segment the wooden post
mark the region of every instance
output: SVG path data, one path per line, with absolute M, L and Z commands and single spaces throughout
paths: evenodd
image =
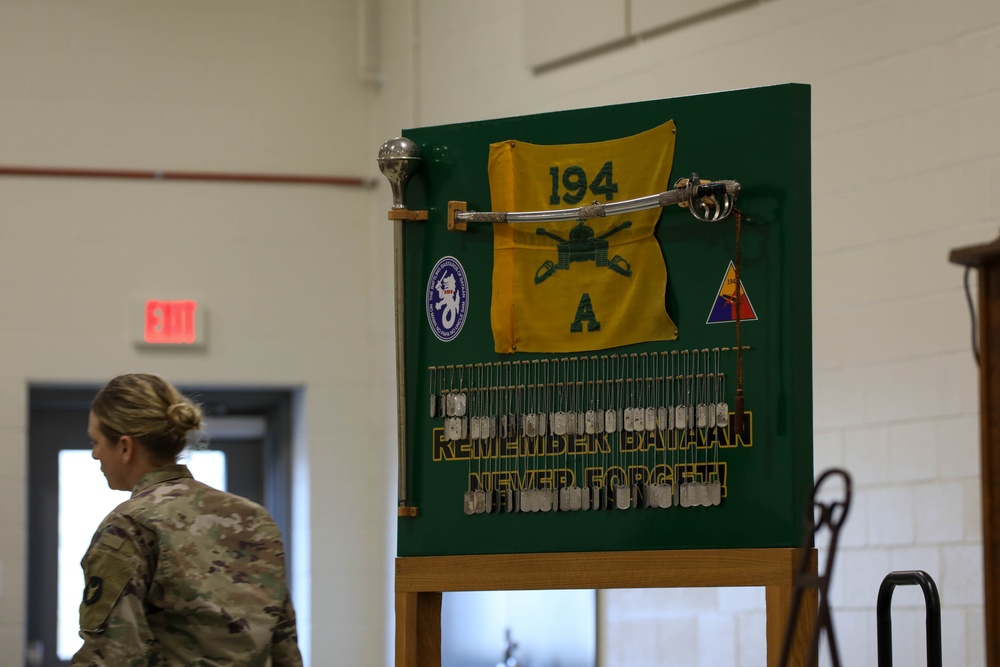
M 949 256 L 951 262 L 979 269 L 979 340 L 981 415 L 981 461 L 985 607 L 986 666 L 1000 667 L 1000 238 L 989 244 L 954 249 Z
M 441 592 L 396 592 L 396 667 L 441 667 L 440 619 L 442 596 Z

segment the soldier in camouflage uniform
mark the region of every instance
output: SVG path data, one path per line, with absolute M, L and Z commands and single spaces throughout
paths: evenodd
M 132 497 L 117 507 L 102 521 L 82 562 L 86 587 L 80 610 L 81 636 L 85 643 L 72 660 L 72 666 L 275 666 L 301 666 L 294 614 L 286 584 L 283 547 L 279 530 L 265 509 L 248 500 L 212 488 L 194 480 L 185 466 L 175 464 L 190 430 L 201 428 L 200 410 L 163 379 L 153 375 L 138 374 L 116 377 L 94 398 L 88 431 L 93 442 L 93 452 L 112 489 L 132 490 Z

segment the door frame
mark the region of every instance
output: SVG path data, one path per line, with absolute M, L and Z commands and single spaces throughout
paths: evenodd
M 58 577 L 54 576 L 58 554 L 58 455 L 61 443 L 39 442 L 32 415 L 36 410 L 63 411 L 68 415 L 87 414 L 100 385 L 32 384 L 28 388 L 28 420 L 27 549 L 27 646 L 28 664 L 49 667 L 69 665 L 69 661 L 59 660 L 55 653 Z M 180 391 L 200 405 L 206 418 L 247 416 L 264 417 L 262 458 L 263 482 L 263 503 L 282 532 L 285 545 L 287 577 L 292 580 L 291 490 L 292 482 L 293 405 L 296 389 L 177 386 Z M 31 662 L 35 642 L 42 642 L 42 660 Z M 87 449 L 86 419 L 80 433 L 81 449 Z M 220 437 L 220 448 L 225 449 L 226 437 Z

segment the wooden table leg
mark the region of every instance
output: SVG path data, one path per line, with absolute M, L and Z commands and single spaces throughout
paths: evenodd
M 768 667 L 779 667 L 779 663 L 789 616 L 794 588 L 790 585 L 774 585 L 765 587 L 767 660 Z M 818 597 L 815 589 L 808 589 L 803 592 L 803 600 L 792 642 L 788 665 L 792 667 L 811 667 L 806 664 L 809 650 L 809 646 L 816 620 Z
M 441 625 L 440 621 L 442 596 L 441 592 L 396 592 L 396 667 L 441 667 Z
M 786 582 L 765 586 L 767 661 L 768 667 L 779 667 L 783 645 L 794 593 L 795 568 L 790 568 Z M 803 592 L 801 607 L 797 615 L 797 623 L 793 634 L 788 663 L 788 667 L 815 667 L 806 663 L 809 656 L 810 643 L 817 619 L 818 603 L 818 591 L 814 588 L 805 588 Z M 817 553 L 815 549 L 811 552 L 809 574 L 814 576 L 817 571 Z

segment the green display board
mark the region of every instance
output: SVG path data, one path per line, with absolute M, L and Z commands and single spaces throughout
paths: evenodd
M 418 513 L 398 518 L 398 555 L 405 556 L 801 546 L 803 505 L 812 486 L 811 256 L 809 86 L 792 84 L 680 98 L 407 130 L 403 134 L 418 145 L 422 163 L 405 191 L 409 210 L 428 210 L 428 221 L 403 221 L 404 270 L 406 439 L 406 504 Z M 676 402 L 696 411 L 699 404 L 725 402 L 732 413 L 737 382 L 736 325 L 717 308 L 737 249 L 734 215 L 720 222 L 701 222 L 679 206 L 665 206 L 655 230 L 669 277 L 663 302 L 678 331 L 677 338 L 576 353 L 496 353 L 491 325 L 495 232 L 490 224 L 470 223 L 466 232 L 447 229 L 448 201 L 465 201 L 469 210 L 490 211 L 489 144 L 510 140 L 540 144 L 573 144 L 618 139 L 648 130 L 670 120 L 677 126 L 671 176 L 661 191 L 695 172 L 705 181 L 731 179 L 741 183 L 740 283 L 753 315 L 740 322 L 746 416 L 743 433 L 734 433 L 732 414 L 726 427 L 626 431 L 553 435 L 559 407 L 584 423 L 583 411 L 593 411 L 596 398 L 621 405 L 651 406 L 659 418 L 668 385 Z M 519 486 L 557 486 L 571 484 L 607 488 L 610 500 L 604 509 L 599 490 L 591 491 L 590 510 L 508 511 L 506 496 Z M 450 340 L 435 333 L 433 271 L 439 280 L 443 257 L 465 275 L 461 331 Z M 467 413 L 509 417 L 508 433 L 486 437 L 485 417 L 476 430 L 481 439 L 451 437 L 441 412 L 441 393 L 465 394 Z M 671 507 L 646 507 L 644 497 L 626 509 L 615 508 L 615 486 L 646 496 L 654 482 L 672 486 Z M 468 494 L 481 484 L 485 491 L 501 483 L 500 511 L 469 513 Z M 718 483 L 716 504 L 678 507 L 681 483 L 694 499 L 698 484 Z M 545 437 L 524 423 L 524 415 L 544 412 L 550 420 Z M 580 180 L 552 173 L 553 197 Z M 548 386 L 549 402 L 537 402 Z

